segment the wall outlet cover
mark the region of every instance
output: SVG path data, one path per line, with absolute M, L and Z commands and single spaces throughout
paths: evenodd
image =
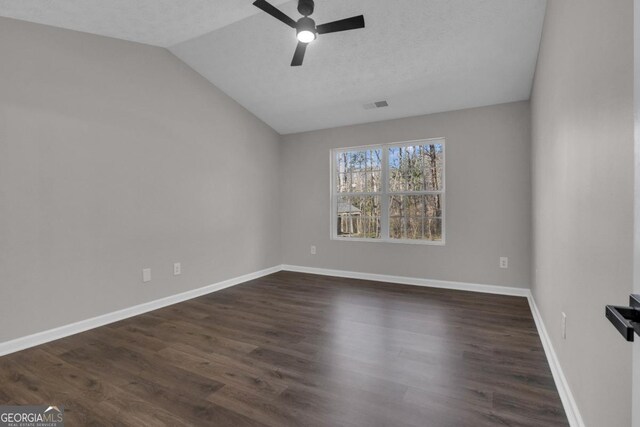
M 151 270 L 150 268 L 146 268 L 142 270 L 143 276 L 143 281 L 144 283 L 152 281 L 151 280 Z

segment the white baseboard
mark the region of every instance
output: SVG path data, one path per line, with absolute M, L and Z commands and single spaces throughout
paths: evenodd
M 493 294 L 528 297 L 530 293 L 529 289 L 525 288 L 458 282 L 426 279 L 387 275 L 318 268 L 288 265 L 283 265 L 281 269 L 288 271 L 338 277 L 359 279 L 373 281 L 395 283 L 407 285 L 447 289 L 468 291 Z
M 525 297 L 527 298 L 548 362 L 566 414 L 571 427 L 584 427 L 583 421 L 574 398 L 560 364 L 531 292 L 529 288 L 507 287 L 500 286 L 424 279 L 337 270 L 289 265 L 283 265 L 282 270 L 289 271 L 347 278 L 351 278 L 392 283 L 457 290 Z
M 170 296 L 92 318 L 38 333 L 0 343 L 0 356 L 2 356 L 52 341 L 92 329 L 165 307 L 224 289 L 280 271 L 282 266 L 276 266 L 270 268 L 233 278 L 197 289 Z
M 586 427 L 580 413 L 578 407 L 562 369 L 552 344 L 551 340 L 536 304 L 532 294 L 529 292 L 528 300 L 531 310 L 550 368 L 566 414 L 571 427 Z
M 284 270 L 288 271 L 330 276 L 418 286 L 525 297 L 528 299 L 532 314 L 558 391 L 571 427 L 584 427 L 584 423 L 561 367 L 544 324 L 530 290 L 523 288 L 426 279 L 366 273 L 287 265 L 280 265 L 230 279 L 201 288 L 170 296 L 78 322 L 5 342 L 0 343 L 0 357 L 9 354 L 92 329 L 211 293 Z

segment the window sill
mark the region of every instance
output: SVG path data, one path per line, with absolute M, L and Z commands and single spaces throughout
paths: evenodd
M 345 237 L 343 238 L 335 236 L 331 236 L 331 240 L 335 241 L 348 242 L 357 242 L 380 243 L 402 244 L 413 245 L 440 246 L 445 246 L 447 241 L 443 240 L 439 241 L 409 240 L 410 239 L 383 239 L 361 238 L 353 238 Z

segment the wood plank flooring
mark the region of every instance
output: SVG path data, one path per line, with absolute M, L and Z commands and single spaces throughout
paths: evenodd
M 281 272 L 239 286 L 0 358 L 0 404 L 64 404 L 67 426 L 103 425 L 286 426 L 456 426 L 568 426 L 527 302 L 524 298 L 414 287 L 286 272 Z

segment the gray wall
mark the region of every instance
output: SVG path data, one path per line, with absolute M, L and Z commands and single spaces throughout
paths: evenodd
M 634 148 L 633 133 L 633 0 L 559 0 L 549 2 L 532 98 L 534 242 L 534 272 L 533 293 L 586 425 L 591 426 L 629 426 L 631 422 L 631 345 L 625 342 L 604 317 L 604 304 L 626 304 L 632 285 Z M 561 334 L 561 311 L 568 315 L 567 339 L 563 340 Z
M 634 227 L 634 294 L 640 294 L 640 0 L 634 0 L 634 95 L 635 139 L 635 165 L 634 169 L 635 175 L 634 184 L 635 182 Z M 633 380 L 632 407 L 633 427 L 640 427 L 640 344 L 635 344 L 633 351 Z
M 164 49 L 0 18 L 0 285 L 0 342 L 177 293 L 280 264 L 278 185 L 278 135 Z M 141 268 L 152 267 L 153 282 L 141 284 Z M 172 262 L 182 262 L 183 275 L 172 277 Z
M 514 103 L 284 136 L 281 147 L 282 163 L 282 224 L 283 260 L 285 264 L 432 279 L 522 287 L 530 287 L 531 194 L 530 189 L 530 114 L 528 102 Z M 330 149 L 334 148 L 422 139 L 431 137 L 446 137 L 446 246 L 436 246 L 384 243 L 330 241 Z M 509 256 L 510 264 L 508 271 L 499 269 L 499 256 Z M 310 255 L 310 245 L 317 245 L 317 255 Z

